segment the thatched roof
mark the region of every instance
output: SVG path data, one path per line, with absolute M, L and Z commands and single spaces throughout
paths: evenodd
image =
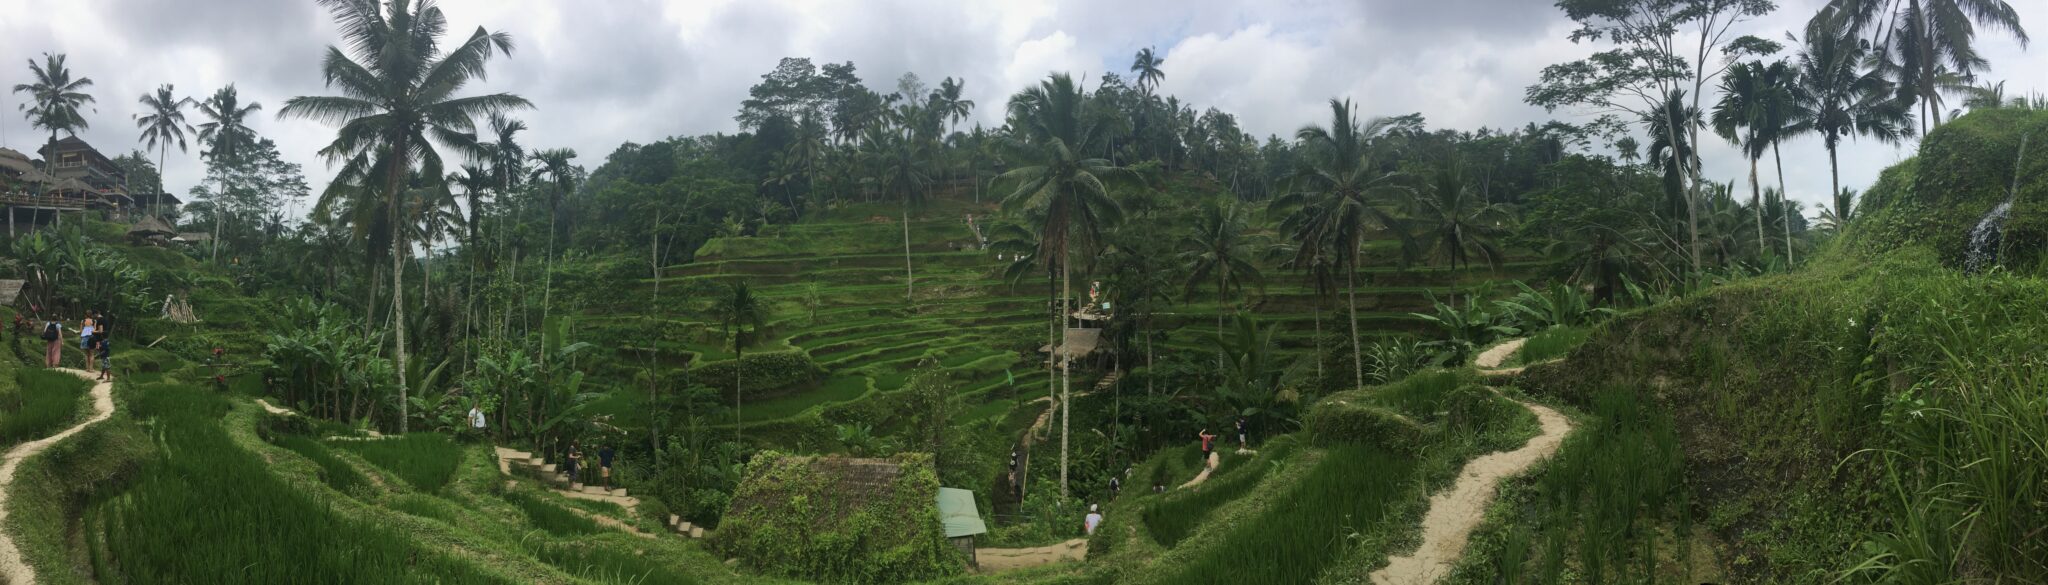
M 27 156 L 17 151 L 5 148 L 0 148 L 0 168 L 18 174 L 23 181 L 38 183 L 47 183 L 52 181 L 51 177 L 39 170 Z
M 172 236 L 177 235 L 176 229 L 160 218 L 152 216 L 143 219 L 135 224 L 126 232 L 129 237 L 146 238 L 152 236 Z
M 193 243 L 211 241 L 212 237 L 211 234 L 204 232 L 183 232 L 176 235 L 172 240 L 175 241 Z
M 832 457 L 813 457 L 791 456 L 788 463 L 808 468 L 808 473 L 820 478 L 832 487 L 827 491 L 836 500 L 830 507 L 818 502 L 810 503 L 842 513 L 848 513 L 887 499 L 902 472 L 901 465 L 888 459 Z M 777 510 L 790 503 L 783 493 L 773 487 L 763 486 L 763 489 L 749 491 L 732 500 L 730 506 L 732 510 L 750 509 Z
M 1060 354 L 1069 359 L 1083 358 L 1095 351 L 1100 343 L 1102 329 L 1093 328 L 1070 328 L 1065 331 L 1064 341 L 1061 346 Z M 1051 352 L 1053 348 L 1049 345 L 1041 347 L 1040 352 Z

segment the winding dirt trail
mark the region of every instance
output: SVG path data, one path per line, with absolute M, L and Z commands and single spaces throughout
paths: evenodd
M 96 382 L 90 390 L 94 412 L 89 419 L 48 437 L 16 445 L 5 453 L 4 462 L 0 462 L 0 527 L 3 527 L 8 514 L 9 492 L 20 463 L 26 459 L 42 452 L 51 446 L 81 431 L 86 427 L 109 418 L 115 410 L 111 395 L 112 382 Z M 30 585 L 36 582 L 34 571 L 23 559 L 10 534 L 0 528 L 0 578 L 12 585 Z M 60 370 L 88 380 L 95 378 L 94 374 L 72 369 Z
M 1527 367 L 1503 368 L 1499 367 L 1509 357 L 1518 351 L 1526 342 L 1527 338 L 1517 338 L 1499 344 L 1485 351 L 1475 358 L 1474 365 L 1483 374 L 1489 375 L 1504 376 L 1518 374 Z
M 1041 547 L 1010 549 L 985 548 L 976 550 L 976 558 L 980 572 L 991 573 L 1064 562 L 1076 562 L 1084 560 L 1087 547 L 1087 540 L 1078 538 L 1056 544 Z
M 1484 519 L 1485 512 L 1497 494 L 1499 481 L 1520 474 L 1555 453 L 1572 427 L 1566 418 L 1552 409 L 1537 404 L 1520 403 L 1537 415 L 1542 432 L 1518 449 L 1483 455 L 1467 463 L 1453 486 L 1432 496 L 1429 508 L 1423 520 L 1423 542 L 1412 554 L 1390 557 L 1388 566 L 1371 574 L 1371 581 L 1377 585 L 1429 585 L 1444 577 L 1462 555 L 1472 533 Z M 1475 363 L 1483 373 L 1498 374 L 1497 366 L 1523 344 L 1519 338 L 1483 353 Z

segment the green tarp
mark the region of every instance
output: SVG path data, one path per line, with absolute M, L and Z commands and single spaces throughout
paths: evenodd
M 938 492 L 937 503 L 947 539 L 982 534 L 988 532 L 985 523 L 979 516 L 973 493 L 967 490 L 941 487 Z

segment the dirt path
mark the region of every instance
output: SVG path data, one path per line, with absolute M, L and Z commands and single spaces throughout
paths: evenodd
M 1537 415 L 1542 432 L 1518 449 L 1483 455 L 1467 463 L 1453 486 L 1432 496 L 1429 508 L 1422 522 L 1423 542 L 1412 554 L 1390 557 L 1388 566 L 1371 574 L 1371 581 L 1377 585 L 1428 585 L 1444 577 L 1464 552 L 1471 534 L 1483 520 L 1485 512 L 1497 494 L 1499 481 L 1522 473 L 1555 453 L 1572 427 L 1568 419 L 1551 409 L 1537 404 L 1520 403 Z M 1524 339 L 1515 339 L 1497 346 L 1480 355 L 1474 363 L 1484 373 L 1499 375 L 1498 365 L 1522 346 Z
M 1012 549 L 976 549 L 976 558 L 980 571 L 986 573 L 1006 571 L 1063 562 L 1076 562 L 1084 560 L 1087 547 L 1087 540 L 1078 538 L 1057 544 L 1040 547 Z
M 20 462 L 42 452 L 52 445 L 82 431 L 85 427 L 109 418 L 114 409 L 111 393 L 111 382 L 96 382 L 90 391 L 94 413 L 88 420 L 45 438 L 17 445 L 4 454 L 4 463 L 0 463 L 0 527 L 4 527 L 8 511 L 9 492 Z M 28 585 L 36 582 L 34 571 L 21 557 L 20 552 L 10 535 L 0 528 L 0 578 L 11 585 Z M 95 375 L 80 370 L 62 369 L 64 371 L 88 380 L 94 379 Z M 22 389 L 27 392 L 36 389 Z
M 1519 372 L 1524 368 L 1500 368 L 1501 364 L 1520 349 L 1526 342 L 1527 338 L 1517 338 L 1499 344 L 1485 351 L 1475 358 L 1474 365 L 1484 373 L 1498 375 L 1511 375 Z
M 1213 451 L 1208 454 L 1204 469 L 1197 476 L 1175 489 L 1187 489 L 1204 483 L 1209 477 L 1213 471 L 1217 469 L 1220 463 L 1220 456 L 1218 452 Z

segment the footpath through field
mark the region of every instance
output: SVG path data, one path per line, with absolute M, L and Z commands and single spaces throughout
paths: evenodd
M 21 557 L 20 551 L 10 535 L 3 528 L 9 512 L 9 494 L 17 469 L 22 461 L 79 432 L 88 426 L 107 419 L 112 415 L 114 408 L 111 392 L 111 382 L 97 382 L 90 391 L 94 413 L 87 420 L 48 437 L 20 444 L 7 451 L 0 465 L 0 579 L 12 585 L 29 585 L 36 582 L 33 570 Z M 91 381 L 96 375 L 80 370 L 62 369 L 60 370 Z
M 1519 449 L 1488 454 L 1468 462 L 1453 486 L 1432 496 L 1429 508 L 1423 520 L 1423 543 L 1410 555 L 1391 557 L 1387 566 L 1371 574 L 1371 581 L 1377 585 L 1429 585 L 1444 577 L 1462 555 L 1472 533 L 1483 520 L 1485 512 L 1497 494 L 1499 481 L 1522 473 L 1556 452 L 1565 436 L 1571 431 L 1571 424 L 1564 416 L 1545 406 L 1523 402 L 1538 418 L 1542 432 Z M 1523 368 L 1501 369 L 1500 364 L 1522 346 L 1524 339 L 1516 339 L 1502 344 L 1480 355 L 1474 365 L 1484 374 L 1498 376 L 1519 373 Z

